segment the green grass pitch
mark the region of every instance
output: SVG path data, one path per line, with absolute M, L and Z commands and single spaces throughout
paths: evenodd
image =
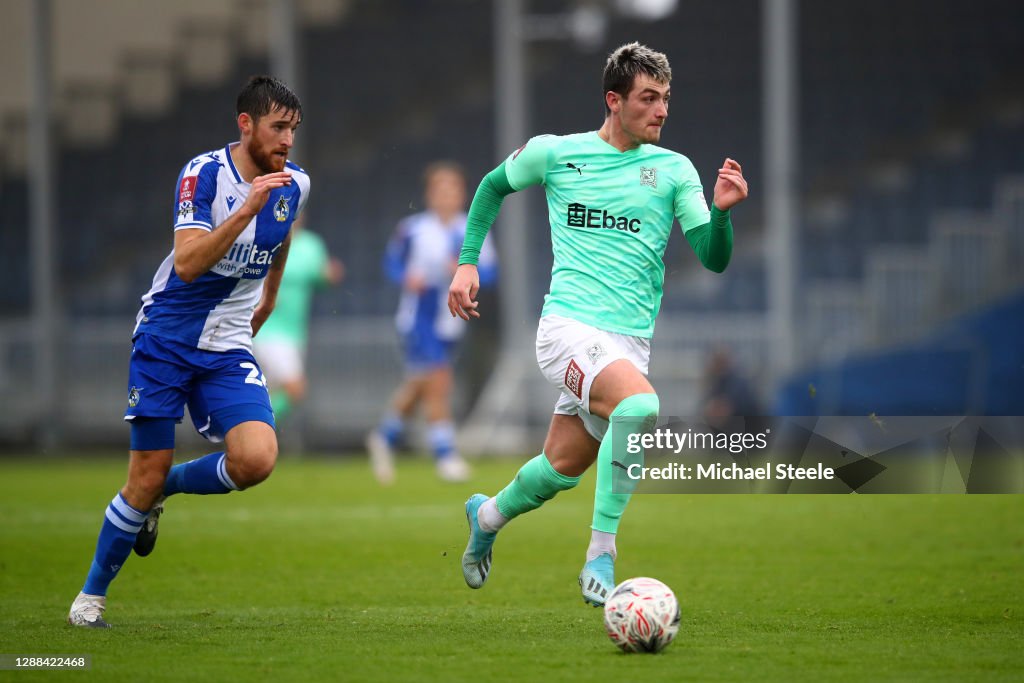
M 402 461 L 397 485 L 385 491 L 375 485 L 362 458 L 283 460 L 269 481 L 251 491 L 223 496 L 178 496 L 169 501 L 156 551 L 148 558 L 131 557 L 110 591 L 106 617 L 115 627 L 105 632 L 71 629 L 64 619 L 90 562 L 103 511 L 125 475 L 123 459 L 0 459 L 0 654 L 91 654 L 89 673 L 0 673 L 7 680 L 83 677 L 107 680 L 384 681 L 566 681 L 1019 680 L 1024 664 L 1024 496 L 718 496 L 636 495 L 620 531 L 617 577 L 649 575 L 667 582 L 681 599 L 682 625 L 675 643 L 659 656 L 619 654 L 603 632 L 601 612 L 582 604 L 576 582 L 589 534 L 593 473 L 574 490 L 511 524 L 498 538 L 489 585 L 477 592 L 465 587 L 458 562 L 467 536 L 462 503 L 476 489 L 493 494 L 514 474 L 520 460 L 489 460 L 476 463 L 477 480 L 465 486 L 442 485 L 425 460 Z

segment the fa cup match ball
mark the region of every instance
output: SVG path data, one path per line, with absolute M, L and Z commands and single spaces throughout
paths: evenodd
M 661 651 L 671 643 L 678 632 L 680 621 L 680 611 L 678 602 L 672 590 L 662 582 L 652 578 L 636 577 L 624 581 L 615 587 L 604 606 L 604 623 L 610 639 L 625 652 L 640 652 L 655 653 Z

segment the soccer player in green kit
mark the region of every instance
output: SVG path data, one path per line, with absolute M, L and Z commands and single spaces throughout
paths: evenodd
M 710 212 L 696 170 L 685 156 L 656 146 L 668 113 L 671 73 L 667 57 L 635 42 L 618 47 L 609 57 L 602 75 L 606 117 L 600 130 L 564 136 L 543 135 L 532 138 L 482 180 L 470 208 L 464 245 L 449 293 L 449 312 L 465 319 L 477 317 L 477 252 L 499 211 L 504 196 L 537 184 L 545 187 L 553 250 L 552 278 L 537 332 L 537 358 L 543 375 L 562 391 L 541 454 L 526 463 L 495 498 L 476 493 L 465 504 L 471 535 L 461 563 L 468 586 L 480 589 L 490 573 L 495 535 L 510 519 L 536 508 L 562 491 L 573 487 L 596 460 L 598 468 L 591 539 L 579 580 L 585 603 L 602 606 L 614 585 L 615 535 L 630 494 L 613 492 L 612 427 L 636 432 L 653 423 L 659 413 L 659 400 L 647 378 L 650 344 L 664 283 L 664 251 L 675 219 L 703 265 L 716 273 L 725 269 L 731 257 L 733 234 L 729 210 L 748 195 L 740 164 L 727 158 L 718 173 Z
M 309 320 L 314 290 L 325 286 L 339 284 L 344 276 L 344 267 L 340 260 L 329 255 L 323 240 L 319 235 L 305 228 L 305 219 L 301 216 L 292 226 L 291 261 L 282 276 L 275 309 L 253 341 L 254 354 L 267 379 L 275 417 L 279 422 L 283 421 L 306 395 L 307 385 L 305 362 L 309 330 Z

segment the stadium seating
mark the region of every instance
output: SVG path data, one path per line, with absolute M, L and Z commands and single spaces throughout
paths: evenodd
M 1019 85 L 1024 66 L 1017 28 L 1024 22 L 1024 6 L 1008 0 L 977 0 L 969 5 L 914 0 L 886 3 L 839 0 L 799 4 L 800 148 L 799 356 L 810 362 L 832 360 L 865 348 L 910 341 L 958 312 L 978 307 L 1021 281 L 1013 264 L 1024 254 L 1024 110 Z M 302 92 L 306 113 L 296 158 L 314 176 L 309 225 L 324 236 L 331 251 L 347 261 L 347 282 L 317 298 L 317 311 L 359 321 L 389 316 L 396 291 L 383 277 L 379 260 L 396 221 L 421 205 L 420 172 L 431 159 L 457 158 L 476 179 L 508 151 L 495 149 L 492 3 L 472 0 L 370 1 L 303 2 L 336 10 L 301 26 Z M 265 42 L 244 14 L 263 2 L 212 3 L 189 0 L 170 10 L 182 34 L 148 32 L 151 42 L 171 50 L 229 40 L 235 48 L 216 54 L 211 72 L 141 50 L 137 42 L 103 54 L 101 79 L 95 81 L 64 55 L 58 73 L 79 76 L 57 84 L 60 102 L 92 103 L 98 118 L 80 130 L 62 125 L 56 167 L 60 197 L 58 231 L 61 308 L 73 320 L 131 317 L 169 243 L 171 182 L 188 156 L 236 137 L 230 109 L 238 86 L 248 75 L 269 69 Z M 634 38 L 667 51 L 674 67 L 672 111 L 662 144 L 687 154 L 701 173 L 709 199 L 715 170 L 725 154 L 740 159 L 752 187 L 751 199 L 735 211 L 737 238 L 733 262 L 723 276 L 704 272 L 678 235 L 669 243 L 663 311 L 669 319 L 692 321 L 706 314 L 746 315 L 761 322 L 768 311 L 761 130 L 761 1 L 738 0 L 724 13 L 719 2 L 683 2 L 673 16 L 652 24 L 616 16 L 598 50 L 586 52 L 567 38 L 529 43 L 529 132 L 567 133 L 601 125 L 600 67 L 609 48 Z M 17 140 L 25 138 L 24 85 L 15 80 L 0 102 L 0 128 L 14 139 L 0 158 L 0 248 L 7 254 L 28 254 L 28 188 Z M 539 311 L 550 263 L 544 201 L 534 192 L 525 227 L 538 251 L 527 274 L 532 302 Z M 18 257 L 0 272 L 0 315 L 9 318 L 29 313 L 30 260 Z M 527 3 L 531 12 L 567 11 L 573 2 Z M 194 28 L 204 16 L 222 32 L 212 38 Z M 110 11 L 131 18 L 134 3 L 117 0 Z M 153 93 L 137 85 L 161 82 Z
M 931 158 L 920 150 L 898 162 L 910 169 L 911 185 L 902 192 L 878 192 L 856 176 L 871 150 L 897 137 L 917 134 L 956 103 L 967 99 L 1022 62 L 1004 15 L 1021 12 L 1012 3 L 989 0 L 996 12 L 968 12 L 915 0 L 888 7 L 848 1 L 801 5 L 801 178 L 812 199 L 820 177 L 847 175 L 848 218 L 840 227 L 804 222 L 806 277 L 861 278 L 871 239 L 920 243 L 929 235 L 927 207 L 986 208 L 998 176 L 1019 169 L 1021 130 L 981 120 L 962 159 Z M 337 254 L 351 254 L 348 286 L 367 295 L 354 297 L 338 293 L 326 305 L 356 314 L 377 311 L 394 297 L 381 283 L 377 257 L 395 221 L 419 203 L 419 170 L 432 158 L 455 157 L 476 176 L 497 160 L 492 128 L 491 8 L 488 3 L 435 0 L 402 5 L 400 22 L 389 3 L 356 3 L 343 22 L 308 26 L 303 30 L 304 96 L 309 114 L 301 135 L 308 143 L 300 159 L 324 188 L 309 212 Z M 636 39 L 669 49 L 675 68 L 673 110 L 663 143 L 688 154 L 710 185 L 713 170 L 726 153 L 742 160 L 755 193 L 736 215 L 748 239 L 737 241 L 737 257 L 723 282 L 706 297 L 691 297 L 689 281 L 702 276 L 678 241 L 671 249 L 666 311 L 763 310 L 762 203 L 755 189 L 761 185 L 759 2 L 746 0 L 726 16 L 711 3 L 688 3 L 686 10 L 656 24 L 624 19 L 612 21 L 605 45 Z M 152 116 L 121 116 L 115 140 L 99 147 L 61 149 L 59 181 L 77 200 L 61 214 L 62 272 L 77 273 L 70 304 L 78 314 L 133 308 L 137 294 L 97 303 L 79 280 L 125 279 L 126 266 L 118 250 L 97 261 L 97 246 L 129 237 L 133 246 L 152 256 L 166 240 L 159 231 L 140 229 L 165 222 L 166 181 L 190 151 L 218 145 L 233 136 L 233 126 L 220 112 L 245 74 L 266 69 L 266 57 L 237 57 L 229 73 L 212 85 L 183 85 L 174 105 L 158 117 L 161 136 L 152 136 Z M 531 43 L 530 131 L 567 132 L 600 124 L 598 53 L 581 52 L 569 41 Z M 5 273 L 5 311 L 25 310 L 27 280 L 18 271 Z M 5 214 L 13 223 L 27 219 L 16 178 L 4 182 Z M 543 205 L 533 202 L 530 227 L 538 244 L 546 241 Z M 112 194 L 104 189 L 131 176 L 134 190 Z M 141 166 L 125 150 L 145 147 L 148 164 Z M 721 35 L 728 35 L 731 49 L 718 56 Z M 548 3 L 543 11 L 566 9 L 568 3 Z M 147 283 L 136 280 L 127 289 L 141 291 Z M 536 275 L 541 278 L 548 264 L 540 261 Z

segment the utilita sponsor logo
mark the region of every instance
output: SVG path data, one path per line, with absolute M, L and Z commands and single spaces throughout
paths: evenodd
M 628 231 L 635 234 L 641 231 L 642 220 L 626 216 L 616 216 L 603 209 L 590 208 L 585 205 L 577 203 L 571 203 L 567 209 L 567 223 L 569 227 L 617 230 Z
M 265 268 L 254 268 L 248 266 L 268 266 L 272 264 L 274 256 L 281 247 L 280 243 L 270 250 L 258 249 L 254 243 L 240 243 L 236 242 L 229 251 L 220 265 L 221 269 L 235 271 L 232 265 L 241 264 L 247 265 L 242 271 L 242 275 L 261 275 Z

